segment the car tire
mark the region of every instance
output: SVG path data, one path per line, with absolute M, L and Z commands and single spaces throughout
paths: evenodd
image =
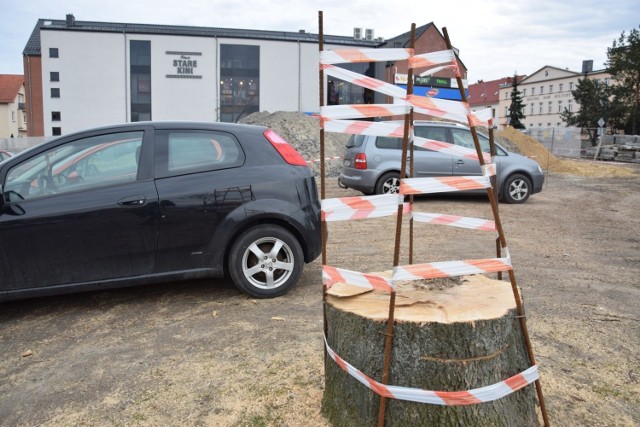
M 267 298 L 280 296 L 286 293 L 298 280 L 301 274 L 304 262 L 302 249 L 298 240 L 288 231 L 281 227 L 273 225 L 260 225 L 249 229 L 239 236 L 231 247 L 228 266 L 231 277 L 237 287 L 242 291 L 256 298 Z
M 399 193 L 400 181 L 400 177 L 399 173 L 395 172 L 387 172 L 380 177 L 376 184 L 375 193 L 378 194 L 392 194 Z
M 518 204 L 523 203 L 528 199 L 532 192 L 532 185 L 530 179 L 521 174 L 516 173 L 509 176 L 505 181 L 503 185 L 503 199 L 506 203 L 513 204 Z

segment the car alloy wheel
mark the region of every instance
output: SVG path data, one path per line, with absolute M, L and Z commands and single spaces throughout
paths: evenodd
M 229 270 L 236 285 L 242 290 L 255 297 L 270 297 L 284 294 L 298 279 L 302 269 L 303 259 L 301 247 L 296 238 L 286 230 L 280 227 L 271 225 L 261 225 L 253 228 L 241 235 L 232 248 L 229 260 Z
M 529 198 L 531 191 L 531 183 L 526 177 L 520 174 L 514 174 L 508 178 L 505 184 L 505 201 L 508 203 L 515 204 L 524 203 Z

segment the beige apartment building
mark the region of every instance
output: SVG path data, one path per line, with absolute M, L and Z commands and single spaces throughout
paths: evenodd
M 550 66 L 545 66 L 522 80 L 518 87 L 522 94 L 525 119 L 522 121 L 527 130 L 541 128 L 545 129 L 566 126 L 561 118 L 561 114 L 565 109 L 575 112 L 579 111 L 580 107 L 573 98 L 572 92 L 576 87 L 578 80 L 585 78 L 598 80 L 609 85 L 611 76 L 603 70 L 581 73 Z M 497 124 L 501 126 L 508 125 L 507 118 L 511 100 L 512 87 L 510 83 L 505 83 L 500 86 L 499 93 L 499 105 L 497 111 L 498 120 Z
M 0 74 L 0 138 L 21 137 L 27 135 L 27 127 L 25 107 L 25 92 L 24 79 L 23 75 L 18 75 Z

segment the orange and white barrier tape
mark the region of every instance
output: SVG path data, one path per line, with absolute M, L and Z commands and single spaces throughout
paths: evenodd
M 364 273 L 323 265 L 322 268 L 323 283 L 329 288 L 335 284 L 340 282 L 343 283 L 368 289 L 375 289 L 387 292 L 392 292 L 395 288 L 393 285 L 391 280 L 377 275 Z
M 325 199 L 321 201 L 322 209 L 322 219 L 325 221 L 338 221 L 380 217 L 396 215 L 400 204 L 403 204 L 404 196 L 400 194 L 384 194 L 386 195 L 365 196 L 345 197 L 341 198 Z M 408 204 L 402 209 L 408 212 Z
M 487 126 L 492 126 L 493 122 L 493 110 L 490 108 L 486 108 L 481 110 L 470 112 L 467 117 L 468 122 L 471 127 L 480 125 Z
M 325 157 L 324 160 L 327 161 L 336 160 L 340 160 L 344 158 L 341 156 L 334 156 L 332 157 Z M 322 159 L 316 159 L 312 160 L 307 160 L 306 162 L 310 164 L 313 163 L 317 163 L 322 161 Z
M 409 178 L 401 180 L 400 187 L 400 193 L 405 195 L 418 194 L 426 194 L 443 192 L 460 191 L 480 189 L 491 188 L 489 177 L 485 176 L 463 176 L 459 177 L 451 176 L 445 177 L 423 178 Z
M 481 169 L 483 176 L 488 177 L 492 176 L 497 174 L 497 165 L 494 163 L 489 163 L 482 165 Z
M 468 148 L 457 145 L 435 140 L 419 137 L 414 137 L 414 145 L 427 149 L 453 155 L 471 159 L 478 160 L 478 157 L 475 149 Z M 490 155 L 484 152 L 483 157 L 486 163 L 490 161 Z
M 325 345 L 327 352 L 340 368 L 377 394 L 383 397 L 420 403 L 448 406 L 460 406 L 488 402 L 500 399 L 538 380 L 539 376 L 537 364 L 524 371 L 496 384 L 465 391 L 450 392 L 440 391 L 433 391 L 409 387 L 403 387 L 383 384 L 372 379 L 341 358 L 329 347 L 326 337 L 324 337 Z
M 431 224 L 452 226 L 462 228 L 487 231 L 496 231 L 495 221 L 488 220 L 484 219 L 467 217 L 451 215 L 431 213 L 412 212 L 412 217 L 414 221 Z
M 321 67 L 327 75 L 335 77 L 356 85 L 379 92 L 392 97 L 403 98 L 406 96 L 406 90 L 398 86 L 370 77 L 357 73 L 332 65 L 322 65 Z
M 404 133 L 404 124 L 397 124 L 386 122 L 378 122 L 351 120 L 346 120 L 322 119 L 321 124 L 325 131 L 359 135 L 383 136 L 396 137 L 403 137 Z
M 356 48 L 352 49 L 347 49 L 327 50 L 320 52 L 320 63 L 323 64 L 350 63 L 406 60 L 413 56 L 414 50 L 409 48 L 389 48 L 385 49 L 367 48 Z
M 503 258 L 498 258 L 456 261 L 448 261 L 400 266 L 396 266 L 393 270 L 392 281 L 407 281 L 438 278 L 451 277 L 508 271 L 512 269 L 511 260 L 508 256 L 508 250 L 504 248 L 507 252 L 507 257 Z
M 412 56 L 409 60 L 409 68 L 425 68 L 443 64 L 455 62 L 455 53 L 451 50 L 444 50 Z
M 469 122 L 467 117 L 470 112 L 468 104 L 464 102 L 434 98 L 412 94 L 407 96 L 408 103 L 413 106 L 415 110 L 415 112 L 442 118 L 449 119 L 461 122 Z
M 323 106 L 320 110 L 320 116 L 333 119 L 363 118 L 392 116 L 399 115 L 403 115 L 409 113 L 409 106 L 405 103 L 399 104 L 359 104 L 339 105 Z

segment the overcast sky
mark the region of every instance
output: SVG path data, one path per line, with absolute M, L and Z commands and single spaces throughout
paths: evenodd
M 22 74 L 22 52 L 38 18 L 64 19 L 67 13 L 73 13 L 77 20 L 237 28 L 244 29 L 318 32 L 318 11 L 323 10 L 325 34 L 351 36 L 354 27 L 373 28 L 377 37 L 390 38 L 410 30 L 412 22 L 419 26 L 432 22 L 441 30 L 446 27 L 454 46 L 460 50 L 460 58 L 467 68 L 470 84 L 480 79 L 491 80 L 517 74 L 531 74 L 546 65 L 580 71 L 583 60 L 594 60 L 594 69 L 605 69 L 606 50 L 621 33 L 640 26 L 640 0 L 634 0 L 405 0 L 326 0 L 320 1 L 298 0 L 115 0 L 102 1 L 83 0 L 0 0 L 0 9 L 3 18 L 0 27 L 0 74 Z

